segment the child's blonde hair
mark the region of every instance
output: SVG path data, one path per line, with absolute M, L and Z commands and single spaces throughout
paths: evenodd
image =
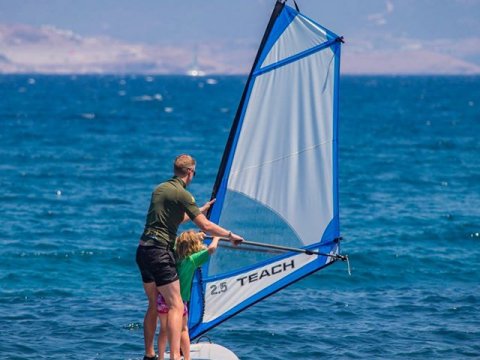
M 177 236 L 175 250 L 177 255 L 177 259 L 180 261 L 193 254 L 206 248 L 202 241 L 202 234 L 193 230 L 183 231 L 178 237 Z

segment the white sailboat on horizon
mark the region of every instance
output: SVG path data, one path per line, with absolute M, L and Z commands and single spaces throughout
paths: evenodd
M 198 49 L 196 45 L 194 48 L 192 63 L 186 73 L 188 76 L 197 77 L 202 77 L 206 75 L 205 71 L 201 69 L 198 63 Z

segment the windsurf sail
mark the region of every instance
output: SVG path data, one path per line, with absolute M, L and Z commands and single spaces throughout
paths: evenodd
M 338 159 L 338 105 L 341 38 L 282 1 L 277 1 L 247 81 L 230 133 L 212 194 L 216 200 L 209 214 L 209 219 L 253 242 L 235 247 L 223 247 L 196 273 L 192 287 L 189 320 L 190 335 L 193 339 L 268 296 L 341 258 L 339 251 Z M 256 246 L 257 243 L 267 244 L 267 247 Z

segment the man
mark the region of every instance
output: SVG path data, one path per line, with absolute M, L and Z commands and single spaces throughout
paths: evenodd
M 209 201 L 199 209 L 193 197 L 186 189 L 193 179 L 196 172 L 196 162 L 190 155 L 182 154 L 177 157 L 174 162 L 174 177 L 159 185 L 154 189 L 146 219 L 146 224 L 137 249 L 136 258 L 142 277 L 144 289 L 148 299 L 148 306 L 144 320 L 144 331 L 145 353 L 144 360 L 156 359 L 154 348 L 154 339 L 157 322 L 157 313 L 156 306 L 157 292 L 161 294 L 169 307 L 169 311 L 167 329 L 170 347 L 170 359 L 180 359 L 180 341 L 183 311 L 183 306 L 173 250 L 178 228 L 181 223 L 190 219 L 204 232 L 213 236 L 228 237 L 234 245 L 238 245 L 244 238 L 209 221 L 205 215 L 208 210 L 215 200 Z

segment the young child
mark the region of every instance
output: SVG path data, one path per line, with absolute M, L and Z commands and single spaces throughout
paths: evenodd
M 219 237 L 214 237 L 208 248 L 202 243 L 205 236 L 204 232 L 197 232 L 193 230 L 189 230 L 180 234 L 176 239 L 175 250 L 177 257 L 177 270 L 180 282 L 180 287 L 182 299 L 184 303 L 184 312 L 181 337 L 181 349 L 185 360 L 190 360 L 190 341 L 188 329 L 188 308 L 187 304 L 190 300 L 193 277 L 196 269 L 205 263 L 216 250 L 218 245 Z M 167 335 L 166 329 L 168 317 L 168 308 L 163 297 L 159 294 L 157 300 L 157 311 L 158 311 L 161 325 L 158 339 L 159 359 L 162 360 L 166 349 Z

